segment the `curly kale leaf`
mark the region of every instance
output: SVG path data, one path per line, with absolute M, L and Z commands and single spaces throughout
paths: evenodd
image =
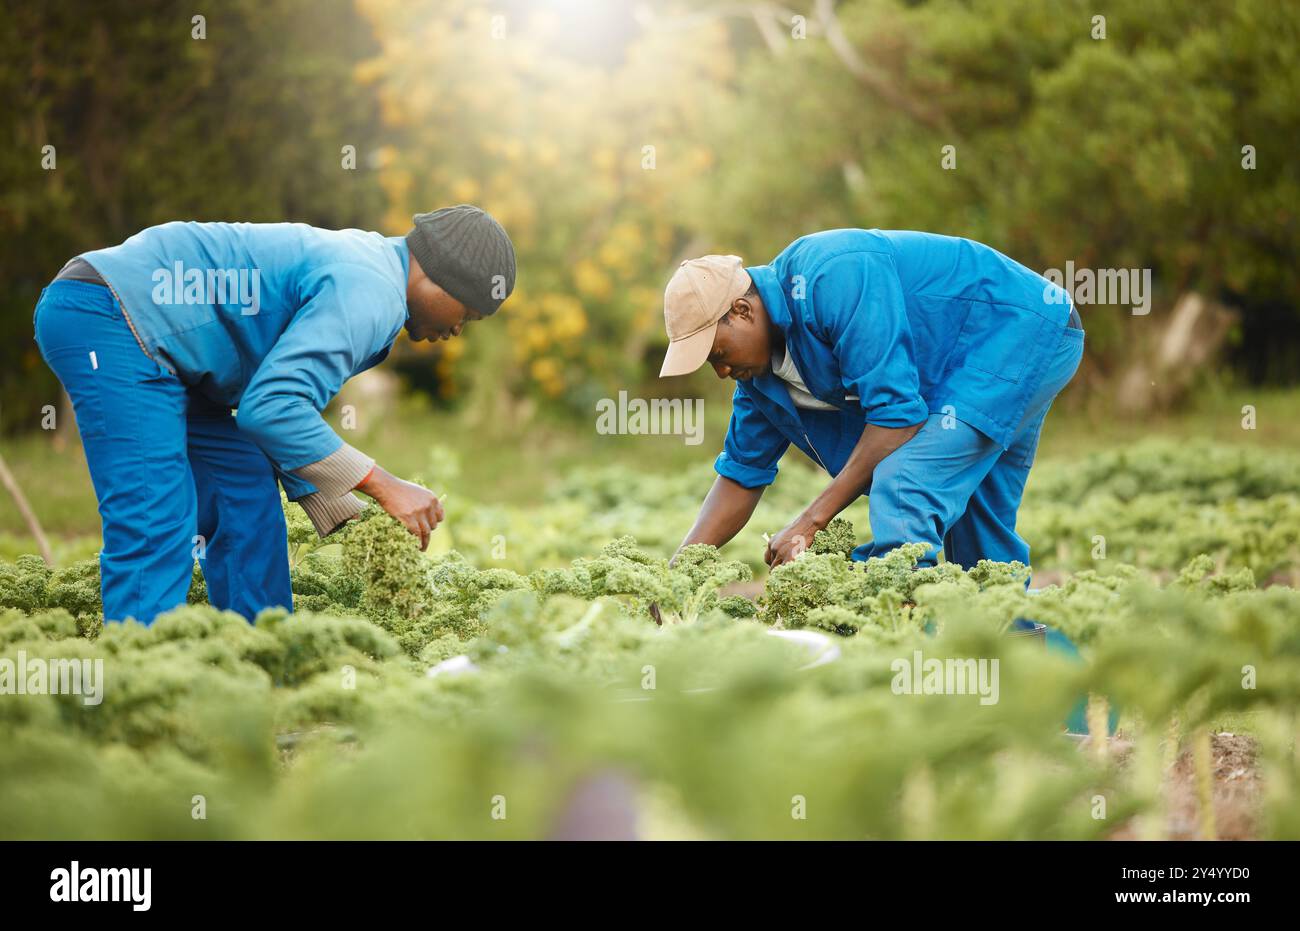
M 428 565 L 414 538 L 402 524 L 374 506 L 368 506 L 361 516 L 339 533 L 343 548 L 342 570 L 349 578 L 343 587 L 361 592 L 358 608 L 372 618 L 396 617 L 409 619 L 416 617 L 430 604 L 432 593 L 427 575 Z
M 640 549 L 632 537 L 624 536 L 604 547 L 598 557 L 576 559 L 568 569 L 544 569 L 530 574 L 529 581 L 535 591 L 544 596 L 563 594 L 593 600 L 607 595 L 626 599 L 637 613 L 647 610 L 652 603 L 658 605 L 662 616 L 670 623 L 694 620 L 718 603 L 717 589 L 723 585 L 752 578 L 752 571 L 743 563 L 722 559 L 714 546 L 690 545 L 679 553 L 673 565 Z
M 810 548 L 811 552 L 818 554 L 837 553 L 842 554 L 845 558 L 849 558 L 856 547 L 856 542 L 854 530 L 852 523 L 846 519 L 838 517 L 830 521 L 826 528 L 815 533 Z
M 47 587 L 52 571 L 38 555 L 22 555 L 13 563 L 0 563 L 0 607 L 16 608 L 32 614 L 46 606 Z
M 820 554 L 805 552 L 797 558 L 774 568 L 769 575 L 765 591 L 760 600 L 763 619 L 770 623 L 780 622 L 787 627 L 803 627 L 807 615 L 811 610 L 832 604 L 832 590 L 850 581 L 853 574 L 852 564 L 837 553 Z
M 729 617 L 740 619 L 755 618 L 758 613 L 758 606 L 751 599 L 738 595 L 732 595 L 718 599 L 717 608 Z

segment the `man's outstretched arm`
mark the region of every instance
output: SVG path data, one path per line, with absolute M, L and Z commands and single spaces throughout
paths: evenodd
M 748 522 L 765 490 L 765 485 L 748 488 L 729 478 L 719 475 L 705 499 L 694 524 L 677 550 L 692 544 L 701 543 L 719 547 L 730 541 Z
M 703 503 L 694 524 L 678 548 L 677 552 L 691 544 L 707 544 L 719 547 L 730 541 L 747 524 L 767 485 L 748 488 L 729 478 L 719 474 Z M 649 610 L 656 623 L 662 624 L 662 618 L 657 604 L 652 604 Z M 676 552 L 669 564 L 676 559 Z
M 800 551 L 810 546 L 814 535 L 867 490 L 870 485 L 875 468 L 887 456 L 910 440 L 921 428 L 923 423 L 897 428 L 867 424 L 845 466 L 820 495 L 797 517 L 771 539 L 765 554 L 765 561 L 771 566 L 779 565 L 796 557 Z

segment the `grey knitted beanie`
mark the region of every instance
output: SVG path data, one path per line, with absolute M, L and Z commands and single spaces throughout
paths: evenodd
M 405 237 L 411 254 L 429 278 L 466 306 L 486 316 L 493 314 L 514 289 L 516 274 L 515 252 L 509 236 L 498 222 L 483 210 L 470 205 L 458 205 L 414 216 L 414 227 Z

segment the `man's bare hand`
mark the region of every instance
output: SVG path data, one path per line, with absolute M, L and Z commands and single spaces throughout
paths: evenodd
M 371 473 L 356 489 L 372 498 L 388 513 L 403 524 L 412 534 L 419 538 L 421 551 L 426 550 L 431 533 L 444 518 L 443 507 L 436 495 L 419 485 L 402 480 L 376 466 Z
M 815 533 L 824 528 L 817 522 L 805 514 L 801 514 L 769 540 L 763 557 L 768 566 L 774 567 L 793 560 L 811 545 Z

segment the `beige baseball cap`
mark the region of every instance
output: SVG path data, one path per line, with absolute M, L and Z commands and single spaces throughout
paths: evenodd
M 732 255 L 710 255 L 682 262 L 666 287 L 664 302 L 665 326 L 670 342 L 659 377 L 684 375 L 696 370 L 706 361 L 712 347 L 717 326 L 735 299 L 744 295 L 751 286 L 751 280 L 740 257 Z

